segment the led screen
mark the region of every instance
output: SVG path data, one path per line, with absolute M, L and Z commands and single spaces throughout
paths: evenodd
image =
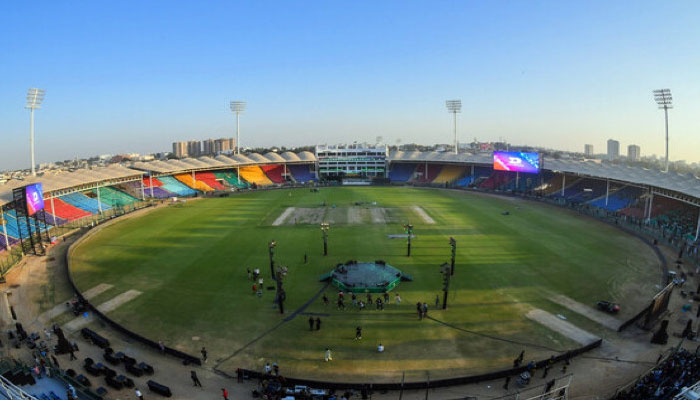
M 538 173 L 540 168 L 540 158 L 539 153 L 519 152 L 508 152 L 498 151 L 493 153 L 494 160 L 494 164 L 493 166 L 494 170 L 509 171 L 531 173 Z
M 25 196 L 27 204 L 27 211 L 29 216 L 33 215 L 38 211 L 44 209 L 43 187 L 41 183 L 37 183 L 25 187 Z

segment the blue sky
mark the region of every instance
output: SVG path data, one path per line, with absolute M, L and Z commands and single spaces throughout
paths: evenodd
M 608 138 L 620 139 L 623 148 L 632 143 L 641 145 L 643 155 L 663 154 L 663 114 L 655 108 L 651 90 L 669 86 L 677 106 L 671 113 L 671 159 L 700 160 L 700 78 L 700 3 L 696 1 L 651 2 L 643 1 L 491 1 L 217 2 L 72 2 L 36 1 L 7 3 L 0 13 L 0 169 L 28 167 L 29 112 L 23 109 L 26 89 L 35 86 L 47 90 L 43 108 L 36 113 L 37 161 L 42 162 L 107 153 L 167 151 L 173 140 L 233 136 L 236 122 L 228 109 L 229 100 L 240 99 L 249 103 L 241 122 L 242 146 L 294 145 L 362 141 L 381 136 L 388 142 L 450 142 L 452 121 L 444 106 L 445 99 L 462 98 L 463 110 L 458 119 L 460 141 L 505 139 L 511 142 L 580 151 L 589 142 L 601 153 Z

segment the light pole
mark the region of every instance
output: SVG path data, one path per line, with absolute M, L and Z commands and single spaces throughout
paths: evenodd
M 34 109 L 40 109 L 40 106 L 44 99 L 45 94 L 45 90 L 36 88 L 30 88 L 27 93 L 26 97 L 27 101 L 25 108 L 30 110 L 30 144 L 31 170 L 32 176 L 36 176 L 35 165 L 34 138 Z
M 455 266 L 456 250 L 457 241 L 452 237 L 450 237 L 451 255 L 451 268 L 450 275 L 454 275 Z
M 407 235 L 407 257 L 411 257 L 411 240 L 413 233 L 413 225 L 409 223 L 404 225 L 405 231 Z
M 271 277 L 273 280 L 276 279 L 274 265 L 274 250 L 276 246 L 276 243 L 273 239 L 273 241 L 269 242 L 268 246 L 269 248 L 269 257 L 271 273 Z
M 443 310 L 447 308 L 447 303 L 449 287 L 451 275 L 451 268 L 449 263 L 445 263 L 440 266 L 440 271 L 443 275 L 443 292 L 444 292 L 442 308 Z
M 668 127 L 668 109 L 673 109 L 672 102 L 672 97 L 670 89 L 660 89 L 653 91 L 654 97 L 660 109 L 664 109 L 665 119 L 665 172 L 668 172 L 669 166 L 669 150 Z
M 448 112 L 453 113 L 454 133 L 454 150 L 455 154 L 458 154 L 457 130 L 456 115 L 457 113 L 461 112 L 461 100 L 447 100 L 446 105 Z
M 246 106 L 246 102 L 242 101 L 230 101 L 230 107 L 231 111 L 236 114 L 236 121 L 237 125 L 236 136 L 236 154 L 240 154 L 240 127 L 239 118 L 241 113 L 244 112 Z
M 327 222 L 323 222 L 319 225 L 322 231 L 323 241 L 323 246 L 324 256 L 328 256 L 328 247 L 327 245 L 328 231 L 331 225 Z
M 286 299 L 286 293 L 283 288 L 283 278 L 287 275 L 288 268 L 284 266 L 279 266 L 276 271 L 276 282 L 277 284 L 276 301 L 278 304 L 280 313 L 284 315 L 284 302 Z

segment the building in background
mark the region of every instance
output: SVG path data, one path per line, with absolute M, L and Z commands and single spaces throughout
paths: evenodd
M 228 153 L 232 152 L 235 148 L 235 138 L 221 138 L 214 141 L 214 154 Z
M 628 146 L 628 150 L 627 157 L 629 161 L 638 161 L 641 159 L 641 155 L 640 146 L 632 144 Z
M 592 144 L 585 144 L 584 147 L 584 155 L 587 156 L 592 157 L 594 154 L 594 148 Z
M 620 149 L 620 145 L 619 141 L 611 139 L 610 138 L 607 142 L 607 156 L 608 160 L 614 160 L 618 159 L 620 154 L 619 149 Z
M 215 154 L 215 140 L 210 138 L 202 141 L 202 154 L 205 155 L 211 155 Z
M 201 141 L 195 140 L 191 140 L 187 142 L 187 156 L 190 157 L 199 157 L 202 153 Z
M 381 144 L 373 145 L 356 143 L 351 145 L 337 145 L 333 146 L 325 145 L 320 145 L 316 147 L 316 155 L 318 162 L 318 170 L 320 178 L 333 177 L 355 177 L 359 178 L 380 177 L 385 177 L 386 163 L 388 152 L 387 146 Z
M 172 144 L 173 148 L 173 152 L 172 150 L 173 155 L 177 158 L 182 158 L 187 157 L 188 153 L 188 143 L 186 142 L 181 141 L 179 142 L 175 142 Z

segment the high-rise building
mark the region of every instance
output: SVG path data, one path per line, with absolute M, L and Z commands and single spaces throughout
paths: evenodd
M 198 157 L 202 154 L 201 141 L 196 140 L 192 140 L 187 142 L 187 156 L 190 157 Z
M 210 138 L 202 141 L 202 154 L 205 155 L 211 155 L 215 154 L 215 140 Z
M 218 154 L 220 153 L 229 152 L 235 149 L 235 138 L 222 138 L 215 140 L 214 146 L 214 153 Z
M 628 145 L 628 154 L 627 156 L 629 161 L 638 161 L 641 159 L 641 155 L 640 146 L 631 144 L 633 145 Z
M 188 144 L 189 143 L 180 141 L 181 142 L 175 142 L 172 144 L 173 148 L 173 155 L 177 158 L 182 158 L 187 157 L 188 153 Z
M 594 148 L 592 144 L 585 144 L 584 147 L 584 155 L 587 156 L 593 156 L 594 152 Z
M 607 156 L 609 160 L 614 160 L 619 158 L 620 153 L 619 151 L 620 145 L 619 141 L 611 139 L 610 138 L 607 142 Z

